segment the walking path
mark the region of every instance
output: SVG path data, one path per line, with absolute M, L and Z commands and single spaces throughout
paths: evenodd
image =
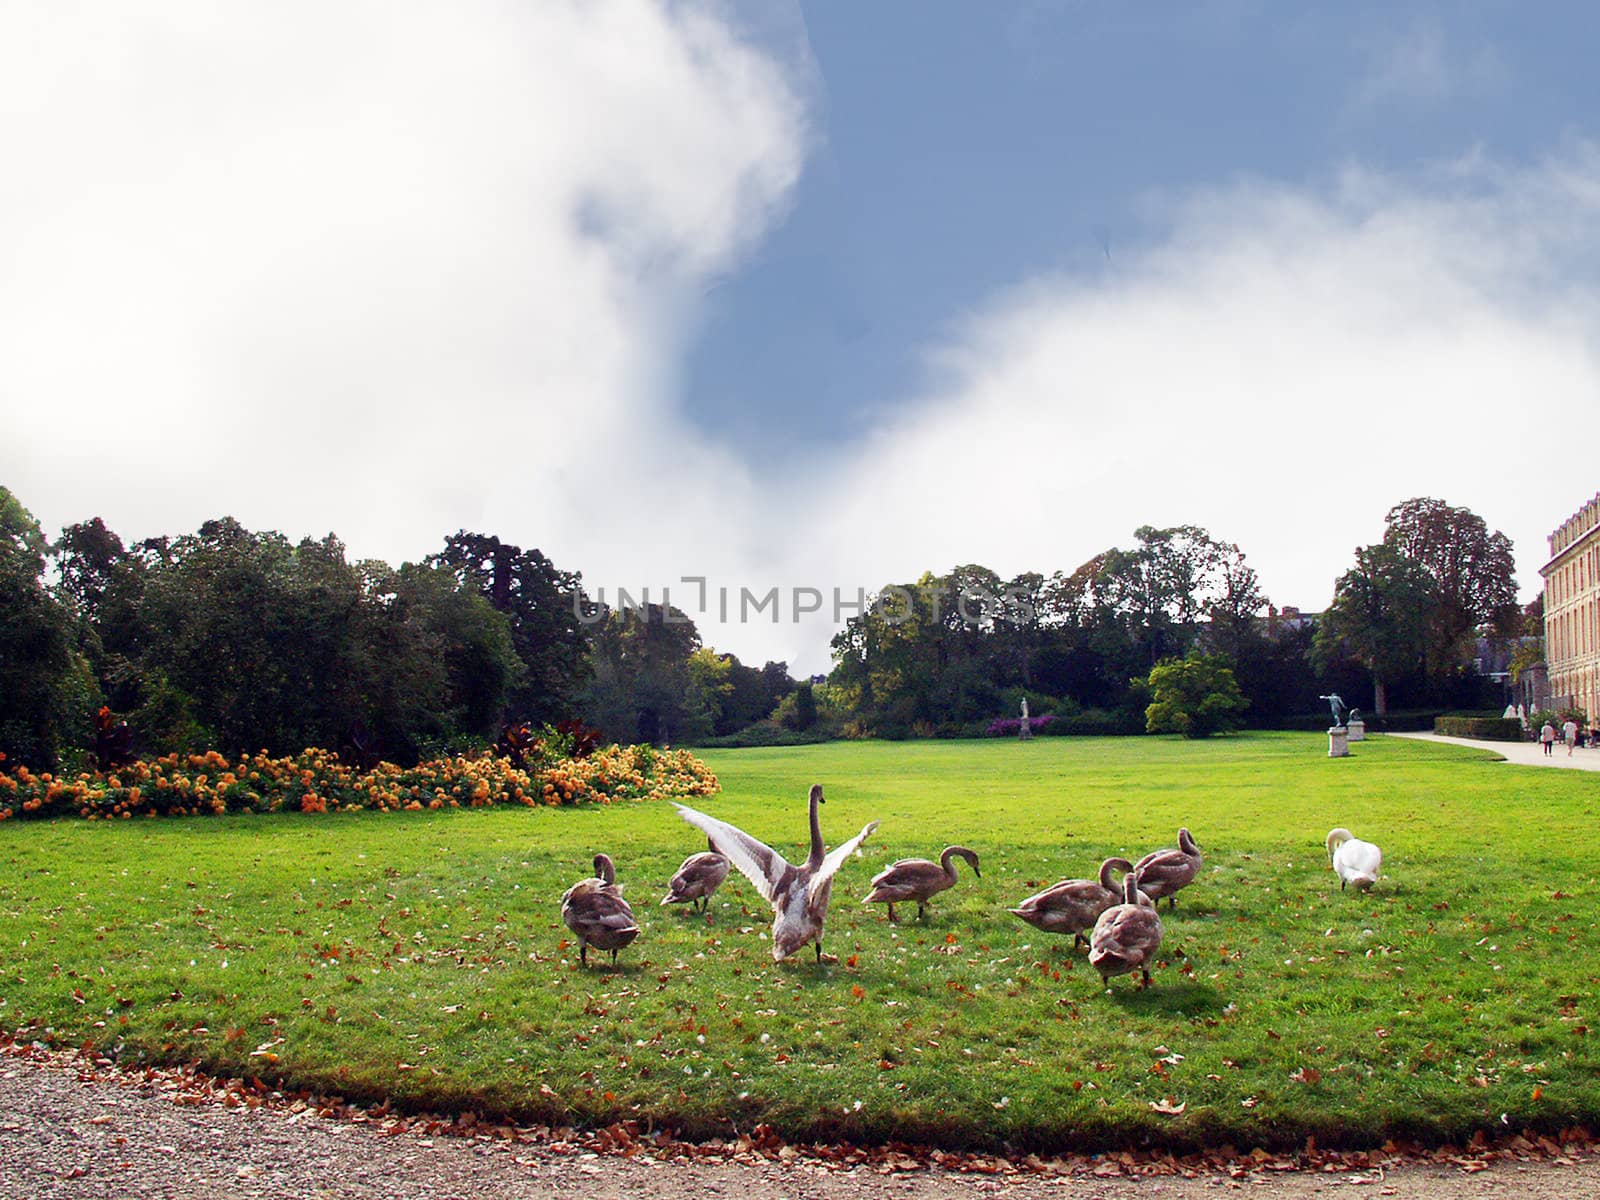
M 1569 757 L 1566 746 L 1558 743 L 1548 757 L 1538 743 L 1490 741 L 1443 736 L 1431 732 L 1385 734 L 1388 736 L 1443 743 L 1490 751 L 1514 764 L 1600 772 L 1600 748 L 1575 748 Z
M 1600 1160 L 1589 1147 L 1524 1144 L 1525 1149 L 1501 1154 L 1462 1150 L 1408 1161 L 1389 1154 L 1359 1170 L 1285 1170 L 1269 1156 L 1225 1170 L 1137 1177 L 1113 1155 L 1081 1164 L 1072 1174 L 1054 1174 L 1047 1163 L 989 1161 L 981 1174 L 887 1163 L 841 1169 L 805 1152 L 715 1160 L 656 1158 L 642 1142 L 633 1154 L 595 1154 L 569 1143 L 522 1139 L 511 1143 L 493 1135 L 431 1136 L 410 1132 L 388 1137 L 372 1122 L 319 1116 L 303 1104 L 226 1105 L 172 1092 L 159 1076 L 85 1070 L 85 1060 L 53 1055 L 46 1060 L 0 1057 L 0 1199 L 9 1200 L 277 1200 L 569 1200 L 629 1197 L 651 1200 L 1149 1200 L 1191 1200 L 1237 1194 L 1280 1200 L 1339 1196 L 1401 1197 L 1416 1200 L 1563 1200 L 1600 1194 Z

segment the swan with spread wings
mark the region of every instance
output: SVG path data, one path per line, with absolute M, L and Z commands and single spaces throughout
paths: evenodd
M 681 818 L 702 831 L 775 909 L 771 950 L 774 961 L 781 961 L 809 942 L 814 944 L 818 963 L 824 961 L 822 938 L 833 878 L 843 863 L 879 825 L 874 819 L 857 835 L 825 855 L 819 820 L 819 805 L 825 802 L 821 785 L 812 786 L 809 797 L 810 853 L 802 865 L 791 864 L 773 849 L 734 826 L 684 805 L 675 804 Z

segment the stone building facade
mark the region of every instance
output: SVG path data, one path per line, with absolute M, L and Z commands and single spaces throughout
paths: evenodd
M 1550 559 L 1540 572 L 1544 579 L 1545 654 L 1549 691 L 1554 707 L 1574 704 L 1588 714 L 1592 723 L 1600 720 L 1600 494 L 1549 535 Z

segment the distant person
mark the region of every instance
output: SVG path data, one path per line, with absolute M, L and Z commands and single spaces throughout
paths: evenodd
M 1543 747 L 1543 753 L 1547 756 L 1553 755 L 1553 745 L 1556 735 L 1556 731 L 1550 722 L 1546 721 L 1540 730 L 1539 739 Z
M 1578 736 L 1578 726 L 1570 716 L 1562 726 L 1563 739 L 1566 745 L 1568 757 L 1572 755 Z

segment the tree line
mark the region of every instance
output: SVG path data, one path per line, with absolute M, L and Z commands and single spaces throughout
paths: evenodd
M 1381 542 L 1356 550 L 1355 565 L 1339 577 L 1329 611 L 1314 618 L 1274 609 L 1240 548 L 1194 526 L 1136 529 L 1131 546 L 1108 549 L 1071 572 L 1025 573 L 1006 579 L 978 564 L 880 589 L 878 602 L 835 635 L 825 708 L 842 727 L 892 736 L 976 734 L 997 713 L 1014 714 L 1025 697 L 1034 713 L 1053 717 L 1048 732 L 1137 732 L 1151 720 L 1152 672 L 1163 663 L 1195 657 L 1225 669 L 1243 697 L 1246 722 L 1267 728 L 1317 713 L 1319 694 L 1333 689 L 1370 711 L 1386 715 L 1394 701 L 1417 708 L 1476 707 L 1497 702 L 1499 693 L 1470 668 L 1478 635 L 1514 641 L 1543 636 L 1537 603 L 1526 614 L 1517 609 L 1511 542 L 1469 510 L 1418 497 L 1391 508 Z
M 617 741 L 680 741 L 723 733 L 768 716 L 794 686 L 782 662 L 754 668 L 703 648 L 692 624 L 668 624 L 661 613 L 599 611 L 591 625 L 579 574 L 559 568 L 537 549 L 526 550 L 490 535 L 460 531 L 420 564 L 351 561 L 337 537 L 292 542 L 279 533 L 251 531 L 230 517 L 209 521 L 193 534 L 126 543 L 99 518 L 68 526 L 53 543 L 15 496 L 0 486 L 0 753 L 45 769 L 73 760 L 96 741 L 96 714 L 104 707 L 124 720 L 143 753 L 209 748 L 290 753 L 312 745 L 401 762 L 490 742 L 510 723 L 548 724 L 578 718 Z
M 1317 711 L 1317 695 L 1332 688 L 1363 707 L 1471 707 L 1486 702 L 1481 682 L 1467 668 L 1475 636 L 1529 639 L 1539 620 L 1516 609 L 1510 541 L 1468 510 L 1423 497 L 1394 506 L 1379 544 L 1359 549 L 1319 621 L 1277 613 L 1240 548 L 1194 526 L 1135 529 L 1131 546 L 1108 549 L 1072 571 L 1002 576 L 974 563 L 885 588 L 832 639 L 833 668 L 822 687 L 792 680 L 784 662 L 754 667 L 704 645 L 688 615 L 656 605 L 613 611 L 588 601 L 580 574 L 489 534 L 458 531 L 419 564 L 350 559 L 338 538 L 292 540 L 220 517 L 191 534 L 126 543 L 99 518 L 69 526 L 52 542 L 15 496 L 0 486 L 0 750 L 16 760 L 52 767 L 94 744 L 100 708 L 125 718 L 141 749 L 297 750 L 312 744 L 401 761 L 494 740 L 508 723 L 580 720 L 619 741 L 806 740 L 824 737 L 980 734 L 1026 699 L 1053 732 L 1133 732 L 1145 729 L 1154 670 L 1175 660 L 1200 659 L 1228 673 L 1249 724 L 1271 727 Z

